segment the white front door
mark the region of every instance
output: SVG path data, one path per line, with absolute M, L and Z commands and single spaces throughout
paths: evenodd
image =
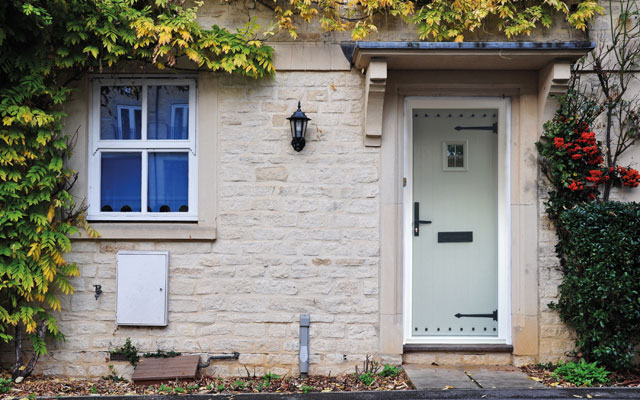
M 454 343 L 461 339 L 469 341 L 496 340 L 507 333 L 500 331 L 500 319 L 505 317 L 500 307 L 501 217 L 500 203 L 501 199 L 499 139 L 500 108 L 453 108 L 410 108 L 412 129 L 411 184 L 408 189 L 412 191 L 411 214 L 411 258 L 410 337 L 424 340 L 437 339 L 446 342 L 448 337 Z

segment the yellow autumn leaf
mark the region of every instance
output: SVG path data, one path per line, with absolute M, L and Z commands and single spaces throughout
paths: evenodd
M 52 222 L 55 215 L 55 209 L 54 205 L 51 205 L 49 208 L 47 215 L 47 219 L 49 222 L 50 223 Z

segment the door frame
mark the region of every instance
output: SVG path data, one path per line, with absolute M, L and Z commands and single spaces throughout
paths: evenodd
M 404 126 L 403 173 L 406 180 L 403 189 L 403 299 L 403 344 L 512 344 L 511 319 L 510 239 L 511 231 L 510 195 L 511 191 L 510 178 L 511 97 L 437 97 L 407 96 L 404 100 Z M 498 109 L 498 259 L 498 337 L 448 336 L 412 337 L 412 277 L 413 171 L 413 110 L 417 108 L 442 109 L 479 109 L 494 108 Z

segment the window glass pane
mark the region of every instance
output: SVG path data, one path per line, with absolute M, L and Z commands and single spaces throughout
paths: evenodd
M 456 159 L 456 146 L 454 145 L 447 145 L 447 165 L 450 169 L 456 166 L 455 157 Z
M 101 200 L 100 207 L 102 212 L 120 211 L 125 212 L 141 212 L 141 153 L 127 152 L 121 152 L 117 153 L 101 153 L 101 190 L 100 194 Z
M 102 86 L 100 89 L 100 139 L 105 140 L 132 140 L 141 139 L 141 100 L 142 86 Z
M 184 152 L 158 152 L 148 154 L 148 172 L 149 176 L 148 187 L 148 211 L 153 212 L 188 212 L 188 153 Z
M 456 146 L 456 158 L 455 167 L 460 168 L 464 168 L 464 146 L 461 144 L 457 145 Z
M 184 140 L 188 139 L 189 90 L 189 86 L 164 85 L 162 86 L 148 86 L 148 120 L 147 133 L 148 139 L 165 140 L 176 140 L 180 139 Z

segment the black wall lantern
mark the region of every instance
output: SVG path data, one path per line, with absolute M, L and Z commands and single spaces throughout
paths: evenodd
M 295 151 L 300 152 L 304 148 L 305 144 L 305 138 L 304 138 L 308 122 L 310 120 L 301 109 L 301 105 L 299 100 L 298 105 L 298 109 L 287 119 L 290 121 L 292 138 L 291 145 Z

